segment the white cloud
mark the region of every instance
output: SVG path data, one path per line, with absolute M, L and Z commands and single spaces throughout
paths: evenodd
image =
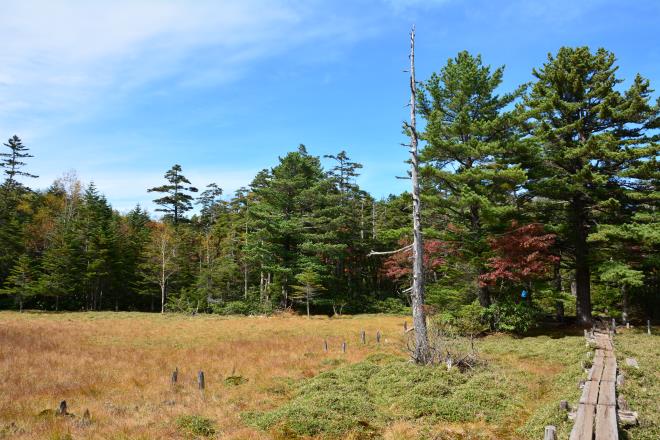
M 344 17 L 323 16 L 317 1 L 259 0 L 190 1 L 176 0 L 55 1 L 47 0 L 2 0 L 3 25 L 0 30 L 0 130 L 13 132 L 30 130 L 45 132 L 51 127 L 86 118 L 100 108 L 104 109 L 138 87 L 163 78 L 174 79 L 174 86 L 193 86 L 230 81 L 240 76 L 254 61 L 277 54 L 315 39 L 349 39 L 356 27 Z

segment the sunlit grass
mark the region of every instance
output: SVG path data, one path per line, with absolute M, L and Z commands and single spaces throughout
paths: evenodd
M 237 317 L 166 315 L 134 313 L 67 313 L 57 314 L 0 312 L 0 438 L 33 439 L 65 438 L 134 439 L 183 439 L 201 435 L 223 439 L 312 438 L 461 439 L 541 439 L 544 425 L 557 424 L 561 438 L 570 431 L 571 423 L 557 405 L 563 399 L 575 404 L 580 392 L 576 382 L 585 375 L 581 365 L 587 352 L 581 332 L 541 334 L 523 338 L 495 334 L 479 341 L 477 347 L 487 366 L 465 375 L 436 368 L 420 368 L 408 363 L 402 328 L 405 317 L 372 315 L 339 318 L 290 316 L 262 317 Z M 653 405 L 657 396 L 657 344 L 642 335 L 619 335 L 617 345 L 632 343 L 639 350 L 640 372 L 629 372 L 629 402 L 639 407 Z M 647 427 L 638 428 L 633 438 L 647 438 L 658 410 L 639 410 Z M 61 417 L 52 414 L 61 400 L 66 400 L 73 416 Z M 197 371 L 204 370 L 207 388 L 201 393 L 197 387 Z M 86 408 L 91 412 L 91 425 L 80 422 Z M 171 386 L 171 372 L 179 368 L 178 384 Z M 360 331 L 367 332 L 367 345 L 360 343 Z M 378 330 L 383 336 L 380 345 L 374 339 Z M 347 354 L 340 351 L 343 340 L 348 344 Z M 328 340 L 329 352 L 324 351 L 323 339 Z
M 0 430 L 12 438 L 47 438 L 52 435 L 71 433 L 74 438 L 186 438 L 174 422 L 179 416 L 200 415 L 216 422 L 218 438 L 271 438 L 268 434 L 245 425 L 240 418 L 243 411 L 269 409 L 288 399 L 288 385 L 344 363 L 354 363 L 377 351 L 400 354 L 403 318 L 388 316 L 364 316 L 340 318 L 283 316 L 275 317 L 233 317 L 166 315 L 131 313 L 71 313 L 55 314 L 2 312 L 0 318 Z M 76 419 L 38 415 L 45 409 L 55 409 L 61 400 L 66 400 L 72 413 L 79 417 L 89 408 L 93 423 L 87 427 L 79 426 Z M 206 375 L 206 388 L 202 395 L 197 388 L 197 373 L 201 369 Z M 171 373 L 177 366 L 180 372 L 177 386 L 171 387 Z M 367 345 L 362 345 L 359 338 L 362 328 L 368 333 Z M 384 335 L 377 347 L 375 337 L 377 330 Z M 348 341 L 347 353 L 340 352 L 342 341 Z M 329 352 L 323 350 L 323 339 L 328 339 Z M 225 379 L 239 376 L 246 380 Z

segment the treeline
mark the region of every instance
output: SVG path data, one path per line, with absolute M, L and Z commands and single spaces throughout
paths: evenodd
M 533 73 L 534 81 L 506 94 L 498 93 L 505 69 L 483 65 L 481 58 L 463 51 L 420 85 L 419 115 L 425 122 L 421 155 L 427 303 L 444 312 L 460 313 L 467 307 L 480 307 L 494 324 L 506 329 L 526 326 L 541 312 L 575 314 L 582 323 L 590 321 L 593 310 L 626 319 L 656 317 L 660 303 L 658 281 L 660 230 L 658 223 L 658 151 L 660 102 L 653 102 L 649 81 L 637 75 L 626 89 L 621 84 L 612 52 L 582 48 L 562 48 Z M 139 206 L 127 214 L 116 213 L 92 183 L 84 188 L 72 175 L 58 180 L 48 190 L 34 191 L 20 181 L 30 180 L 25 161 L 31 155 L 17 136 L 8 141 L 1 165 L 6 176 L 1 189 L 0 244 L 0 291 L 7 294 L 4 306 L 56 309 L 174 310 L 191 312 L 262 313 L 290 307 L 308 313 L 400 312 L 407 306 L 410 271 L 411 204 L 409 193 L 377 201 L 355 183 L 362 165 L 352 161 L 344 151 L 326 157 L 333 165 L 327 169 L 302 146 L 280 158 L 275 167 L 259 172 L 249 186 L 227 198 L 216 183 L 198 191 L 177 164 L 165 174 L 165 184 L 151 188 L 163 218 L 154 220 Z

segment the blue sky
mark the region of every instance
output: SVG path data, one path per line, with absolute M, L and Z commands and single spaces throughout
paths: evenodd
M 215 181 L 228 192 L 248 184 L 258 170 L 276 165 L 278 157 L 304 143 L 312 154 L 321 155 L 345 150 L 365 167 L 358 183 L 377 197 L 405 190 L 410 182 L 394 178 L 406 173 L 401 123 L 407 116 L 408 89 L 406 73 L 410 25 L 417 24 L 417 79 L 424 79 L 462 49 L 481 54 L 488 65 L 506 65 L 503 92 L 532 79 L 531 71 L 562 45 L 586 45 L 611 49 L 618 57 L 621 77 L 629 81 L 638 71 L 660 88 L 660 1 L 557 0 L 553 1 L 419 0 L 310 0 L 170 1 L 164 0 L 66 1 L 0 0 L 0 42 L 0 139 L 18 134 L 36 157 L 30 160 L 29 171 L 41 175 L 34 187 L 44 188 L 65 172 L 74 169 L 85 184 L 93 179 L 115 207 L 124 212 L 138 203 L 153 209 L 146 188 L 162 183 L 162 175 L 174 162 L 182 165 L 185 174 L 200 188 Z

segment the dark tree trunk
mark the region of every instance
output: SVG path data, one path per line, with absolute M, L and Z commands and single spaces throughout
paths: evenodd
M 572 224 L 574 237 L 575 255 L 576 308 L 578 322 L 583 325 L 591 325 L 592 319 L 591 314 L 590 281 L 589 246 L 587 240 L 588 231 L 587 216 L 585 205 L 580 195 L 574 197 L 572 207 L 571 205 L 573 220 Z
M 489 291 L 488 286 L 480 286 L 478 290 L 478 299 L 481 306 L 485 308 L 490 306 L 491 304 L 490 292 Z
M 629 302 L 628 289 L 626 285 L 622 284 L 621 288 L 622 300 L 622 319 L 624 324 L 628 323 L 629 313 Z
M 562 292 L 563 290 L 563 285 L 561 275 L 561 260 L 559 260 L 555 263 L 554 268 L 554 280 L 555 288 L 557 292 Z

